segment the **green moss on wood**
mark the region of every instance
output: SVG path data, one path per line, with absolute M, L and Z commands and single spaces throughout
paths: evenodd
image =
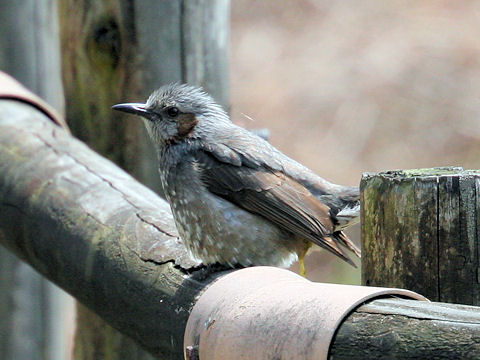
M 478 186 L 480 172 L 475 170 L 464 170 L 457 167 L 404 170 L 383 172 L 376 174 L 365 174 L 361 181 L 362 211 L 361 215 L 363 256 L 362 263 L 362 282 L 368 285 L 402 287 L 419 292 L 432 300 L 473 304 L 477 304 L 480 297 L 480 286 L 477 281 L 476 271 L 479 262 L 475 252 L 478 247 Z
M 377 173 L 364 173 L 361 180 L 367 180 L 373 177 L 382 177 L 390 179 L 400 179 L 416 177 L 442 176 L 460 174 L 464 172 L 463 167 L 448 166 L 446 167 L 438 167 L 418 169 L 397 170 L 393 170 L 385 171 Z
M 129 147 L 135 147 L 134 153 L 138 153 L 138 143 L 127 140 L 127 136 L 132 137 L 132 131 L 137 132 L 140 127 L 129 127 L 121 114 L 111 111 L 111 106 L 122 101 L 136 93 L 136 83 L 134 76 L 135 61 L 133 57 L 134 44 L 130 43 L 132 35 L 122 33 L 127 30 L 122 25 L 124 21 L 122 10 L 122 2 L 114 0 L 88 2 L 82 7 L 72 0 L 60 1 L 59 9 L 62 40 L 62 48 L 63 76 L 67 109 L 67 119 L 73 134 L 100 153 L 124 168 L 131 171 L 135 166 L 135 159 L 126 159 L 125 154 Z

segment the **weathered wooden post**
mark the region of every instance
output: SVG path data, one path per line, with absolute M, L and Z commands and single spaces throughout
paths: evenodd
M 69 324 L 65 320 L 66 315 L 72 312 L 73 300 L 62 291 L 41 276 L 29 266 L 0 246 L 0 359 L 33 359 L 46 358 L 54 360 L 64 359 L 69 352 L 67 334 Z M 15 77 L 31 90 L 46 100 L 59 111 L 63 113 L 64 101 L 61 77 L 59 33 L 57 6 L 56 0 L 37 1 L 33 0 L 19 0 L 17 1 L 0 1 L 0 69 Z
M 122 121 L 123 115 L 110 109 L 113 104 L 128 101 L 144 101 L 151 92 L 162 85 L 173 82 L 185 82 L 202 86 L 224 106 L 229 106 L 228 76 L 229 0 L 170 0 L 166 1 L 146 0 L 113 0 L 87 1 L 59 0 L 62 47 L 63 75 L 65 90 L 67 119 L 73 134 L 113 161 L 152 189 L 160 191 L 156 154 L 141 123 L 130 119 Z M 76 359 L 97 359 L 102 352 L 115 353 L 112 349 L 119 349 L 111 358 L 150 359 L 150 355 L 142 353 L 129 338 L 123 337 L 94 314 L 79 305 L 80 315 L 77 322 Z
M 155 153 L 143 127 L 139 122 L 128 120 L 120 113 L 111 111 L 110 107 L 116 103 L 128 101 L 144 101 L 151 92 L 161 86 L 173 82 L 186 82 L 204 87 L 219 103 L 228 108 L 229 104 L 228 57 L 229 33 L 229 0 L 202 1 L 192 0 L 180 1 L 174 0 L 164 1 L 142 0 L 129 1 L 117 0 L 85 1 L 59 0 L 59 8 L 61 29 L 63 73 L 66 103 L 66 116 L 72 133 L 100 153 L 116 163 L 152 189 L 158 191 L 160 186 Z
M 421 293 L 433 301 L 480 305 L 479 256 L 480 175 L 480 171 L 464 170 L 458 167 L 381 172 L 377 174 L 364 174 L 361 184 L 362 198 L 362 246 L 364 256 L 362 260 L 362 285 L 387 286 L 406 288 Z

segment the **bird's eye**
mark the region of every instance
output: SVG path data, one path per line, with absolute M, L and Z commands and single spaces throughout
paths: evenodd
M 179 112 L 179 109 L 176 107 L 170 107 L 167 109 L 167 113 L 170 117 L 174 117 L 178 116 Z

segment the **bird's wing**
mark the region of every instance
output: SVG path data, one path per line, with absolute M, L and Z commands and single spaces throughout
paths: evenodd
M 317 198 L 324 197 L 320 200 L 329 206 L 334 214 L 346 207 L 354 208 L 359 204 L 359 187 L 354 187 L 342 186 L 331 183 L 313 172 L 305 166 L 286 156 L 268 142 L 249 131 L 240 127 L 230 125 L 226 130 L 212 134 L 210 139 L 204 143 L 215 147 L 211 153 L 221 161 L 232 163 L 233 158 L 238 163 L 240 159 L 242 164 L 251 167 L 258 167 L 262 166 L 273 170 L 280 171 L 301 184 L 305 187 Z M 225 159 L 225 154 L 229 155 Z
M 220 155 L 211 153 L 212 147 L 209 152 L 201 151 L 196 154 L 197 167 L 201 173 L 201 179 L 211 192 L 226 199 L 251 212 L 260 215 L 284 229 L 292 233 L 310 241 L 330 251 L 344 260 L 355 266 L 338 243 L 344 244 L 344 235 L 335 231 L 334 219 L 331 217 L 330 208 L 312 195 L 308 189 L 293 179 L 278 171 L 261 167 L 254 167 L 243 165 L 240 158 L 233 161 L 221 161 Z

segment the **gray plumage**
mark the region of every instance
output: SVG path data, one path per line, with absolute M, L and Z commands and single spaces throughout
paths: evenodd
M 207 94 L 198 88 L 187 85 L 172 84 L 163 87 L 153 93 L 145 104 L 132 103 L 115 105 L 113 109 L 141 115 L 158 153 L 160 177 L 165 196 L 170 204 L 179 233 L 193 256 L 206 264 L 219 263 L 231 266 L 269 265 L 287 267 L 299 257 L 303 257 L 312 243 L 328 250 L 353 265 L 344 248 L 360 256 L 360 252 L 341 230 L 359 220 L 359 191 L 357 187 L 349 187 L 332 184 L 283 154 L 266 141 L 247 130 L 233 124 L 224 110 Z

